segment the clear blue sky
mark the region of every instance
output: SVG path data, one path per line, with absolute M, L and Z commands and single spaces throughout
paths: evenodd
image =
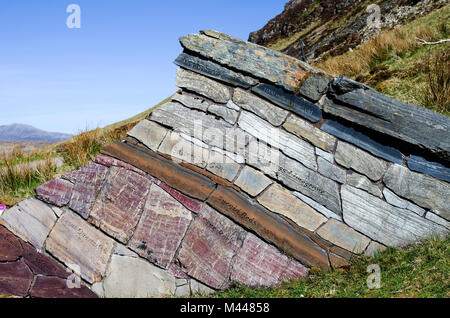
M 182 35 L 196 33 L 202 29 L 214 29 L 247 40 L 249 33 L 262 27 L 270 19 L 282 11 L 287 0 L 85 0 L 3 0 L 0 7 L 0 125 L 15 123 L 29 124 L 44 130 L 71 133 L 77 133 L 82 129 L 105 125 L 128 118 L 151 107 L 172 94 L 176 89 L 174 84 L 176 67 L 172 62 L 182 50 L 177 39 Z M 70 29 L 66 27 L 67 6 L 73 3 L 81 7 L 81 29 Z

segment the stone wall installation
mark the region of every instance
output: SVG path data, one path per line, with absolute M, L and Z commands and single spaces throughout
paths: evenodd
M 101 297 L 142 297 L 185 296 L 197 293 L 208 293 L 226 288 L 234 281 L 250 286 L 275 286 L 284 281 L 305 276 L 311 268 L 329 270 L 348 265 L 352 257 L 373 254 L 390 246 L 402 247 L 432 236 L 448 236 L 450 213 L 449 153 L 450 123 L 448 118 L 427 110 L 393 100 L 365 86 L 342 77 L 334 78 L 293 58 L 215 31 L 203 31 L 180 39 L 184 50 L 175 62 L 178 66 L 176 82 L 180 89 L 169 102 L 161 106 L 131 130 L 124 141 L 107 146 L 93 161 L 78 171 L 66 174 L 39 187 L 36 196 L 4 212 L 0 218 L 2 232 L 0 275 L 6 283 L 0 280 L 0 294 L 45 296 L 45 292 L 33 289 L 48 284 L 59 286 L 58 274 L 39 274 L 28 262 L 24 246 L 37 255 L 49 258 L 61 268 L 79 269 L 83 285 Z M 8 278 L 14 270 L 17 278 Z

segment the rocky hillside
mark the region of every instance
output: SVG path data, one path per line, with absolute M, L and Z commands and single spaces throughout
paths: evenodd
M 308 61 L 317 61 L 322 57 L 340 55 L 366 41 L 381 30 L 403 24 L 427 13 L 446 4 L 446 0 L 333 0 L 291 0 L 286 4 L 283 12 L 271 20 L 260 30 L 250 34 L 249 41 L 277 50 L 297 58 L 302 57 L 302 51 L 300 43 L 301 38 L 305 44 L 305 53 Z M 380 9 L 380 23 L 376 26 L 368 25 L 368 19 L 375 14 L 376 10 L 369 7 L 374 4 L 378 5 Z
M 25 141 L 48 142 L 56 142 L 63 141 L 71 137 L 71 135 L 62 133 L 48 132 L 41 130 L 29 125 L 17 124 L 13 124 L 11 125 L 6 125 L 0 126 L 0 141 Z

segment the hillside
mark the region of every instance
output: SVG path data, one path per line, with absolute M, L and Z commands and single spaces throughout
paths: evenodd
M 316 61 L 324 57 L 340 55 L 368 40 L 381 30 L 390 29 L 415 19 L 445 5 L 448 1 L 442 0 L 433 1 L 427 0 L 390 0 L 386 1 L 350 0 L 322 1 L 314 0 L 291 0 L 286 4 L 283 12 L 271 20 L 260 30 L 251 33 L 248 41 L 279 51 L 297 58 L 301 58 L 302 54 L 300 39 L 305 43 L 305 54 L 309 62 Z M 365 11 L 372 4 L 380 5 L 380 27 L 370 27 L 367 23 L 369 16 L 374 13 Z
M 19 124 L 13 124 L 9 125 L 4 125 L 0 126 L 0 141 L 23 141 L 46 142 L 58 142 L 63 141 L 71 137 L 71 135 L 62 133 L 53 132 L 49 132 L 41 130 L 29 125 Z

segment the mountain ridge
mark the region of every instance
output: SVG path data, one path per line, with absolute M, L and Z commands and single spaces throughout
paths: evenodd
M 48 142 L 58 142 L 63 141 L 73 136 L 72 135 L 63 133 L 55 132 L 50 132 L 39 129 L 30 125 L 24 124 L 15 123 L 8 125 L 0 125 L 0 141 L 3 141 L 7 142 L 12 141 L 25 141 Z

